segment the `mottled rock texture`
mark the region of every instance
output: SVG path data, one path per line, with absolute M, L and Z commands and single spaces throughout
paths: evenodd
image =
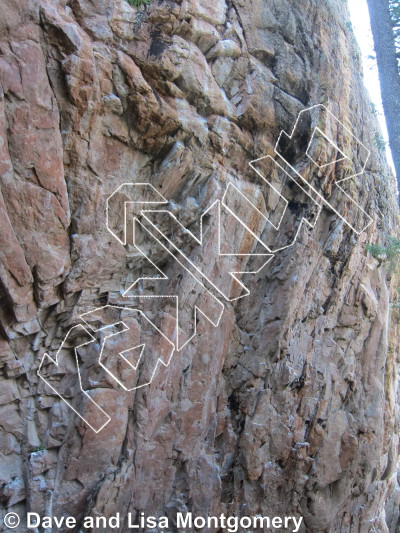
M 138 512 L 172 516 L 187 509 L 199 514 L 303 515 L 302 533 L 395 532 L 399 501 L 396 473 L 398 455 L 397 384 L 397 314 L 389 305 L 393 284 L 380 264 L 365 253 L 366 242 L 382 242 L 397 226 L 394 184 L 375 142 L 377 127 L 362 82 L 359 52 L 349 27 L 345 0 L 153 0 L 148 7 L 134 8 L 123 0 L 2 0 L 0 18 L 0 243 L 0 362 L 0 440 L 1 444 L 0 503 L 4 510 L 76 516 Z M 227 305 L 218 328 L 200 317 L 196 336 L 147 387 L 127 394 L 96 366 L 96 350 L 83 351 L 85 385 L 99 404 L 113 414 L 113 421 L 98 435 L 88 428 L 35 374 L 44 352 L 54 354 L 81 313 L 108 303 L 121 303 L 121 293 L 140 275 L 142 264 L 132 246 L 122 246 L 105 230 L 105 200 L 122 182 L 150 182 L 169 200 L 185 225 L 195 224 L 212 199 L 220 198 L 229 177 L 242 189 L 255 192 L 263 186 L 247 162 L 272 153 L 281 129 L 290 131 L 300 110 L 319 103 L 329 104 L 331 110 L 372 151 L 365 176 L 350 183 L 350 193 L 375 218 L 368 230 L 357 237 L 332 211 L 324 208 L 314 229 L 304 225 L 295 245 L 279 253 L 261 273 L 245 278 L 252 295 Z M 76 387 L 76 373 L 71 365 L 58 376 L 72 397 Z M 291 206 L 294 218 L 299 205 L 294 196 Z

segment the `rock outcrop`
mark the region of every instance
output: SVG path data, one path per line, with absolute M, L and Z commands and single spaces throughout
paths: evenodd
M 0 178 L 0 298 L 0 400 L 1 456 L 0 501 L 3 508 L 24 514 L 27 509 L 43 515 L 106 516 L 144 513 L 174 517 L 177 511 L 210 514 L 304 516 L 302 531 L 317 533 L 396 531 L 399 497 L 396 473 L 398 454 L 396 311 L 389 308 L 393 284 L 384 268 L 366 253 L 366 243 L 380 241 L 396 230 L 397 218 L 395 184 L 376 145 L 377 124 L 363 86 L 359 53 L 350 28 L 345 0 L 152 0 L 149 6 L 136 8 L 121 0 L 2 0 L 0 22 Z M 322 103 L 372 151 L 364 175 L 348 181 L 346 191 L 374 218 L 367 230 L 357 235 L 333 212 L 324 206 L 313 227 L 303 224 L 292 246 L 281 250 L 259 273 L 245 276 L 250 295 L 226 304 L 217 328 L 199 315 L 196 335 L 146 387 L 125 392 L 98 363 L 99 344 L 84 347 L 77 351 L 85 389 L 113 417 L 100 433 L 93 432 L 36 374 L 44 353 L 54 356 L 70 328 L 79 323 L 82 314 L 106 305 L 126 306 L 123 294 L 149 265 L 131 244 L 122 245 L 106 230 L 106 200 L 122 183 L 149 183 L 169 201 L 169 209 L 193 232 L 202 214 L 231 182 L 244 194 L 258 197 L 264 184 L 248 163 L 264 156 L 275 157 L 274 147 L 281 131 L 291 132 L 300 111 Z M 92 406 L 80 393 L 72 355 L 53 377 L 81 413 L 100 425 Z M 284 225 L 284 235 L 293 236 L 299 221 L 315 207 L 304 192 L 288 187 L 290 216 Z M 142 247 L 174 280 L 181 274 L 169 255 L 143 239 Z M 247 255 L 254 249 L 243 227 L 225 227 L 226 239 Z M 145 311 L 158 316 L 164 332 L 173 331 L 173 312 L 149 299 Z M 219 267 L 205 253 L 196 259 L 203 270 L 214 274 Z M 332 195 L 334 174 L 321 177 L 319 186 L 327 199 Z M 299 145 L 291 157 L 292 167 L 302 168 L 305 146 Z M 197 298 L 195 283 L 184 277 L 182 287 Z M 251 221 L 261 234 L 267 226 L 258 219 Z M 169 225 L 161 218 L 156 220 L 163 229 Z M 269 196 L 270 209 L 278 206 Z M 204 308 L 214 312 L 208 299 Z M 248 258 L 249 268 L 257 258 Z

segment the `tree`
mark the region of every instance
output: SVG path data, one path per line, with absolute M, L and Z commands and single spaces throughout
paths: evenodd
M 399 63 L 398 59 L 400 51 L 399 45 L 400 37 L 400 2 L 392 0 L 367 0 L 371 21 L 371 25 L 377 61 L 382 95 L 382 101 L 388 129 L 390 147 L 392 152 L 398 184 L 400 190 L 400 82 Z
M 400 2 L 396 0 L 397 1 L 390 0 L 390 9 L 393 27 L 393 30 L 395 38 L 395 44 L 396 48 L 399 71 L 400 73 Z

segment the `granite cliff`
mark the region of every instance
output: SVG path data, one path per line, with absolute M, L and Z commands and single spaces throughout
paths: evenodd
M 122 0 L 2 0 L 0 59 L 0 259 L 0 439 L 1 445 L 0 506 L 5 510 L 63 516 L 134 514 L 173 515 L 189 510 L 197 514 L 304 516 L 303 533 L 396 532 L 398 510 L 397 314 L 389 306 L 396 284 L 379 263 L 365 252 L 367 242 L 383 242 L 398 225 L 395 183 L 376 144 L 377 126 L 362 80 L 360 57 L 344 0 L 156 0 L 139 9 Z M 106 230 L 106 201 L 123 183 L 149 183 L 169 201 L 169 208 L 186 228 L 196 228 L 201 215 L 233 182 L 238 191 L 256 198 L 265 186 L 248 162 L 269 155 L 275 159 L 274 146 L 282 130 L 290 133 L 301 110 L 323 103 L 371 152 L 364 174 L 347 182 L 347 191 L 374 221 L 358 235 L 336 213 L 323 205 L 313 225 L 302 224 L 298 235 L 258 273 L 244 276 L 250 295 L 226 303 L 217 328 L 198 315 L 196 335 L 146 387 L 125 392 L 96 363 L 100 344 L 80 348 L 84 388 L 113 417 L 100 433 L 93 432 L 36 374 L 44 353 L 54 354 L 82 314 L 106 305 L 126 306 L 122 293 L 149 267 L 132 243 L 121 244 Z M 304 191 L 287 186 L 284 195 L 288 203 L 282 234 L 292 238 L 303 217 L 311 221 L 318 207 Z M 143 239 L 143 250 L 174 279 L 183 279 L 181 289 L 199 299 L 197 286 L 164 251 Z M 80 396 L 72 358 L 52 376 L 67 397 Z M 255 245 L 240 225 L 224 225 L 226 243 L 249 255 Z M 173 312 L 147 299 L 147 311 L 167 333 L 173 330 Z M 317 178 L 321 194 L 330 199 L 338 173 L 345 178 L 346 167 L 339 166 Z M 294 169 L 303 169 L 307 139 L 301 138 L 287 157 Z M 195 258 L 201 269 L 214 276 L 220 267 L 205 252 Z M 269 230 L 261 216 L 250 222 L 260 236 Z M 75 398 L 75 407 L 95 418 L 88 405 Z M 265 201 L 273 214 L 279 202 L 270 195 Z M 206 298 L 200 304 L 212 314 L 215 301 Z M 168 221 L 160 214 L 155 222 L 168 233 Z M 255 270 L 256 257 L 248 257 L 247 270 Z M 341 210 L 351 218 L 351 208 L 343 200 Z

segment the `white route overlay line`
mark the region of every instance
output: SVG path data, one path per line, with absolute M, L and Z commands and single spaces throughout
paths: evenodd
M 127 182 L 122 184 L 107 198 L 106 207 L 106 225 L 108 230 L 113 236 L 119 242 L 123 245 L 127 245 L 127 206 L 136 204 L 140 205 L 153 204 L 168 204 L 169 202 L 165 198 L 154 186 L 149 183 L 133 183 Z M 124 213 L 123 236 L 122 241 L 116 234 L 110 226 L 109 221 L 109 212 L 110 200 L 117 194 L 121 191 L 121 189 L 127 186 L 133 186 L 137 189 L 142 188 L 151 192 L 159 200 L 152 200 L 154 201 L 146 200 L 141 201 L 129 200 L 124 203 Z M 133 241 L 135 243 L 135 236 Z
M 139 345 L 138 345 L 120 352 L 119 353 L 123 360 L 125 360 L 127 364 L 131 366 L 136 372 L 142 358 L 144 352 L 145 344 L 141 344 Z M 141 350 L 136 365 L 134 365 L 126 358 L 124 354 L 128 353 L 138 349 L 140 348 Z M 126 325 L 122 322 L 123 325 L 128 329 L 130 329 Z M 126 386 L 122 385 L 121 386 L 125 388 L 125 387 Z M 140 387 L 143 386 L 142 384 Z
M 317 166 L 322 169 L 323 168 L 341 161 L 348 159 L 350 160 L 330 138 L 318 127 L 317 126 L 314 130 L 309 142 L 306 152 L 306 154 L 315 164 Z M 330 162 L 323 165 L 319 165 L 313 158 L 309 153 L 312 143 L 315 137 L 316 132 L 319 132 L 327 141 L 333 145 L 337 152 L 339 152 L 342 156 L 342 157 Z M 278 141 L 279 143 L 279 138 Z
M 284 215 L 288 206 L 288 201 L 258 170 L 254 164 L 269 157 L 289 178 L 294 180 L 286 170 L 268 155 L 248 163 L 256 172 L 285 202 L 285 208 L 277 225 L 273 224 L 234 184 L 229 183 L 221 201 L 217 200 L 200 216 L 200 239 L 182 225 L 174 214 L 166 210 L 152 209 L 139 209 L 139 213 L 133 217 L 133 245 L 161 275 L 157 276 L 139 278 L 123 293 L 122 297 L 129 298 L 127 294 L 141 281 L 149 280 L 153 281 L 169 279 L 161 269 L 135 244 L 135 225 L 139 224 L 182 267 L 219 303 L 220 310 L 217 320 L 211 320 L 198 306 L 194 307 L 194 334 L 181 346 L 179 342 L 179 295 L 136 295 L 131 298 L 171 298 L 175 299 L 176 314 L 175 343 L 168 339 L 154 323 L 139 309 L 114 305 L 107 305 L 82 314 L 80 318 L 92 332 L 102 332 L 116 326 L 123 326 L 123 330 L 106 335 L 102 343 L 98 363 L 126 392 L 151 384 L 161 363 L 166 368 L 170 363 L 174 352 L 179 351 L 191 341 L 197 333 L 197 313 L 199 312 L 216 328 L 219 324 L 223 313 L 224 307 L 204 285 L 202 281 L 204 277 L 227 301 L 233 301 L 251 294 L 247 287 L 235 276 L 239 274 L 258 274 L 273 257 L 272 253 L 288 248 L 296 242 L 304 221 L 313 229 L 323 208 L 321 204 L 313 224 L 303 217 L 293 240 L 290 244 L 272 251 L 240 218 L 225 202 L 230 186 L 275 229 L 279 230 Z M 306 185 L 354 231 L 359 234 L 369 226 L 373 220 L 338 184 L 360 175 L 364 172 L 370 152 L 324 105 L 320 104 L 301 111 L 298 116 L 290 136 L 282 130 L 275 146 L 275 152 Z M 365 215 L 370 221 L 361 231 L 357 231 L 317 190 L 290 165 L 277 150 L 283 134 L 292 140 L 302 113 L 318 108 L 323 108 L 365 149 L 368 155 L 361 171 L 336 182 L 335 184 Z M 129 330 L 129 326 L 121 319 L 97 329 L 93 327 L 83 318 L 108 308 L 123 310 L 131 309 L 136 312 L 150 324 L 171 348 L 166 362 L 158 356 L 154 370 L 148 383 L 129 388 L 102 362 L 105 347 L 108 340 Z M 147 213 L 166 213 L 202 247 L 204 241 L 203 228 L 203 217 L 217 205 L 218 227 L 218 256 L 265 256 L 269 259 L 256 271 L 230 271 L 229 273 L 243 288 L 246 293 L 230 300 L 169 238 L 165 236 L 149 218 Z M 76 325 L 70 329 L 57 352 L 55 359 L 51 358 L 47 353 L 42 357 L 37 374 L 95 433 L 99 433 L 112 419 L 91 397 L 89 393 L 83 389 L 77 349 L 97 341 L 84 325 Z M 43 365 L 47 361 L 59 367 L 60 353 L 70 335 L 75 329 L 79 329 L 91 339 L 74 347 L 80 390 L 101 413 L 105 421 L 99 427 L 95 427 L 76 410 L 51 384 L 42 374 Z M 169 203 L 150 183 L 123 183 L 107 198 L 106 215 L 106 225 L 108 230 L 121 245 L 127 245 L 127 228 L 128 224 L 127 205 L 147 206 L 152 205 L 165 205 Z M 221 204 L 265 249 L 266 253 L 251 253 L 245 254 L 221 253 Z M 349 158 L 320 128 L 316 127 L 311 136 L 306 152 L 309 159 L 318 167 L 322 168 Z M 125 187 L 133 187 L 135 192 L 147 193 L 155 199 L 149 200 L 128 200 L 123 202 L 123 238 L 119 237 L 110 224 L 110 201 Z M 323 136 L 343 157 L 321 166 L 308 154 L 316 132 Z M 146 347 L 143 343 L 118 352 L 118 356 L 136 373 Z M 168 242 L 196 272 L 198 277 L 190 270 L 146 227 L 137 219 L 139 215 L 143 217 L 153 230 Z M 135 366 L 124 355 L 136 349 L 142 349 Z M 315 202 L 308 192 L 296 182 L 299 187 Z
M 218 301 L 213 294 L 209 291 L 200 283 L 206 292 L 210 294 L 210 296 L 216 300 L 220 307 L 219 315 L 216 322 L 212 320 L 197 306 L 194 307 L 194 331 L 192 335 L 185 343 L 181 344 L 179 338 L 180 340 L 179 326 L 180 322 L 179 317 L 179 295 L 141 295 L 129 296 L 127 293 L 134 289 L 137 284 L 142 280 L 147 281 L 167 280 L 169 279 L 155 263 L 138 248 L 137 249 L 141 255 L 149 261 L 156 270 L 160 272 L 161 276 L 145 277 L 140 277 L 131 285 L 125 291 L 122 296 L 126 298 L 135 298 L 158 299 L 168 298 L 175 299 L 176 318 L 175 335 L 176 340 L 174 344 L 177 352 L 181 351 L 197 334 L 197 313 L 199 313 L 209 322 L 215 327 L 218 327 L 223 314 L 224 308 L 223 304 Z M 168 249 L 157 239 L 151 235 L 162 247 L 170 253 Z M 193 274 L 182 265 L 179 260 L 175 260 L 193 277 Z M 147 227 L 143 229 L 147 231 Z
M 198 276 L 194 276 L 203 286 L 207 290 L 202 281 L 203 276 L 211 286 L 224 298 L 229 301 L 234 301 L 251 294 L 247 288 L 238 278 L 235 274 L 256 274 L 260 272 L 272 258 L 271 252 L 262 241 L 256 238 L 266 250 L 266 253 L 233 254 L 221 253 L 221 229 L 220 225 L 221 207 L 220 201 L 216 200 L 201 216 L 200 221 L 200 240 L 179 222 L 178 218 L 173 214 L 164 210 L 158 210 L 150 211 L 156 213 L 168 213 L 182 229 L 186 233 L 187 233 L 202 247 L 204 243 L 203 228 L 203 218 L 217 205 L 218 229 L 218 256 L 264 256 L 268 257 L 267 261 L 256 271 L 230 271 L 229 273 L 239 284 L 245 293 L 234 298 L 230 298 L 194 263 L 185 255 L 177 245 L 163 234 L 158 228 L 146 215 L 147 211 L 140 212 L 146 220 L 152 227 L 155 230 L 166 239 L 169 243 L 198 274 Z M 189 269 L 174 256 L 172 257 L 184 268 L 191 273 Z M 242 222 L 248 231 L 255 237 L 254 233 Z M 160 243 L 163 248 L 168 251 L 167 247 Z M 236 219 L 240 220 L 239 218 L 235 216 Z M 261 214 L 257 208 L 257 211 Z
M 52 359 L 46 352 L 44 355 L 40 363 L 37 373 L 38 375 L 62 400 L 96 433 L 98 433 L 111 421 L 111 417 L 98 405 L 82 387 L 82 382 L 77 351 L 81 347 L 91 343 L 96 340 L 83 325 L 76 325 L 69 330 L 56 354 L 55 359 Z M 97 409 L 102 413 L 103 417 L 106 421 L 99 427 L 96 428 L 74 408 L 70 401 L 69 401 L 62 396 L 42 374 L 42 368 L 46 361 L 55 364 L 58 368 L 60 363 L 59 358 L 60 353 L 71 332 L 76 329 L 80 329 L 83 333 L 83 330 L 91 339 L 90 341 L 82 343 L 75 347 L 74 347 L 77 370 L 79 382 L 80 390 Z
M 269 159 L 277 166 L 292 180 L 291 176 L 283 168 L 283 167 L 273 160 L 271 156 L 266 156 L 250 162 L 249 164 L 253 170 L 257 173 L 260 178 L 265 182 L 286 202 L 286 206 L 277 225 L 272 224 L 259 210 L 256 206 L 231 183 L 229 184 L 227 189 L 224 194 L 222 202 L 223 204 L 240 223 L 245 224 L 241 220 L 228 206 L 225 199 L 228 192 L 229 187 L 234 188 L 243 199 L 252 206 L 252 208 L 259 212 L 260 214 L 274 229 L 279 230 L 283 218 L 288 207 L 288 202 L 282 195 L 259 171 L 255 166 L 254 163 L 262 160 Z M 277 252 L 281 251 L 294 245 L 296 241 L 304 223 L 306 223 L 310 228 L 314 228 L 317 221 L 322 210 L 322 206 L 320 206 L 313 223 L 312 223 L 303 217 L 301 221 L 292 242 L 280 248 L 271 248 L 261 241 L 260 237 L 255 234 L 251 229 L 247 227 L 248 231 L 264 246 L 268 249 L 270 253 L 274 254 Z M 297 184 L 309 198 L 310 196 L 306 190 Z M 251 273 L 257 274 L 259 271 Z
M 54 359 L 45 353 L 41 361 L 37 373 L 38 375 L 55 393 L 63 401 L 97 434 L 113 419 L 90 397 L 90 394 L 83 389 L 77 350 L 82 347 L 90 344 L 96 342 L 96 338 L 89 332 L 88 328 L 93 332 L 104 331 L 120 324 L 125 328 L 121 331 L 106 335 L 102 343 L 98 363 L 125 391 L 131 391 L 149 385 L 152 381 L 160 365 L 168 366 L 175 350 L 175 346 L 146 316 L 141 310 L 131 309 L 143 317 L 157 332 L 170 347 L 170 352 L 166 363 L 159 356 L 149 382 L 138 386 L 128 387 L 113 373 L 103 364 L 102 360 L 105 346 L 108 339 L 131 329 L 121 319 L 97 329 L 91 326 L 85 318 L 105 309 L 114 309 L 125 310 L 128 308 L 114 305 L 106 305 L 80 315 L 79 317 L 86 326 L 79 324 L 69 329 Z M 55 364 L 59 368 L 60 362 L 59 357 L 65 343 L 75 329 L 80 330 L 90 337 L 89 341 L 83 342 L 74 347 L 77 370 L 80 390 L 97 410 L 101 412 L 105 420 L 100 427 L 94 427 L 78 410 L 74 408 L 71 402 L 63 397 L 61 393 L 42 375 L 42 367 L 47 362 Z M 136 371 L 145 348 L 145 344 L 141 344 L 122 351 L 117 354 L 136 372 Z M 142 347 L 142 352 L 138 360 L 136 365 L 132 365 L 129 361 L 123 354 L 133 350 L 138 347 Z
M 281 132 L 276 143 L 274 151 L 295 173 L 315 193 L 324 204 L 334 211 L 336 215 L 358 235 L 364 231 L 372 224 L 373 220 L 366 212 L 339 184 L 363 174 L 365 170 L 367 162 L 370 156 L 370 152 L 362 142 L 323 104 L 316 105 L 301 111 L 299 113 L 290 136 L 283 129 Z M 302 114 L 320 108 L 325 110 L 366 152 L 367 156 L 361 170 L 347 177 L 335 182 L 334 186 L 338 188 L 365 216 L 369 220 L 367 224 L 358 231 L 329 201 L 325 199 L 323 195 L 298 172 L 279 152 L 278 147 L 283 136 L 285 136 L 289 139 L 292 140 L 296 132 Z M 315 127 L 306 151 L 306 156 L 319 168 L 323 168 L 342 160 L 346 159 L 353 160 L 344 154 L 342 150 L 338 148 L 335 142 L 331 139 L 317 127 Z M 345 157 L 330 162 L 325 165 L 320 166 L 310 157 L 309 153 L 311 145 L 317 131 L 320 132 L 327 141 Z
M 244 224 L 239 217 L 230 209 L 225 200 L 230 188 L 234 189 L 240 194 L 244 201 L 250 204 L 255 210 L 259 212 L 261 216 L 267 223 L 271 224 L 274 229 L 278 230 L 284 216 L 284 213 L 288 205 L 288 201 L 284 198 L 274 186 L 265 179 L 252 164 L 264 158 L 260 158 L 250 162 L 249 165 L 262 179 L 262 180 L 267 182 L 272 189 L 284 200 L 285 204 L 285 210 L 283 211 L 278 224 L 274 225 L 244 194 L 233 184 L 229 183 L 223 195 L 221 202 L 224 207 L 241 223 Z M 254 233 L 251 229 L 247 227 L 247 228 L 257 240 L 267 248 L 269 249 L 268 246 L 261 242 L 260 237 Z
M 125 328 L 121 331 L 119 331 L 106 336 L 103 340 L 98 361 L 99 365 L 126 391 L 131 391 L 149 385 L 153 380 L 159 366 L 161 364 L 167 367 L 171 360 L 176 347 L 154 324 L 145 314 L 143 311 L 136 309 L 131 310 L 137 313 L 155 329 L 162 338 L 170 347 L 170 352 L 167 358 L 167 362 L 165 362 L 158 356 L 156 364 L 151 377 L 148 383 L 132 387 L 128 387 L 109 370 L 102 361 L 104 353 L 104 349 L 109 339 L 130 330 L 123 320 L 117 320 L 117 321 L 97 329 L 92 327 L 88 321 L 84 317 L 92 316 L 97 312 L 106 309 L 112 309 L 127 310 L 127 308 L 121 306 L 109 304 L 80 315 L 80 319 L 94 332 L 97 332 L 106 330 L 121 324 Z M 118 353 L 136 373 L 139 364 L 146 346 L 144 343 L 129 348 Z M 141 353 L 136 365 L 133 365 L 123 354 L 133 350 L 138 347 L 142 348 Z

